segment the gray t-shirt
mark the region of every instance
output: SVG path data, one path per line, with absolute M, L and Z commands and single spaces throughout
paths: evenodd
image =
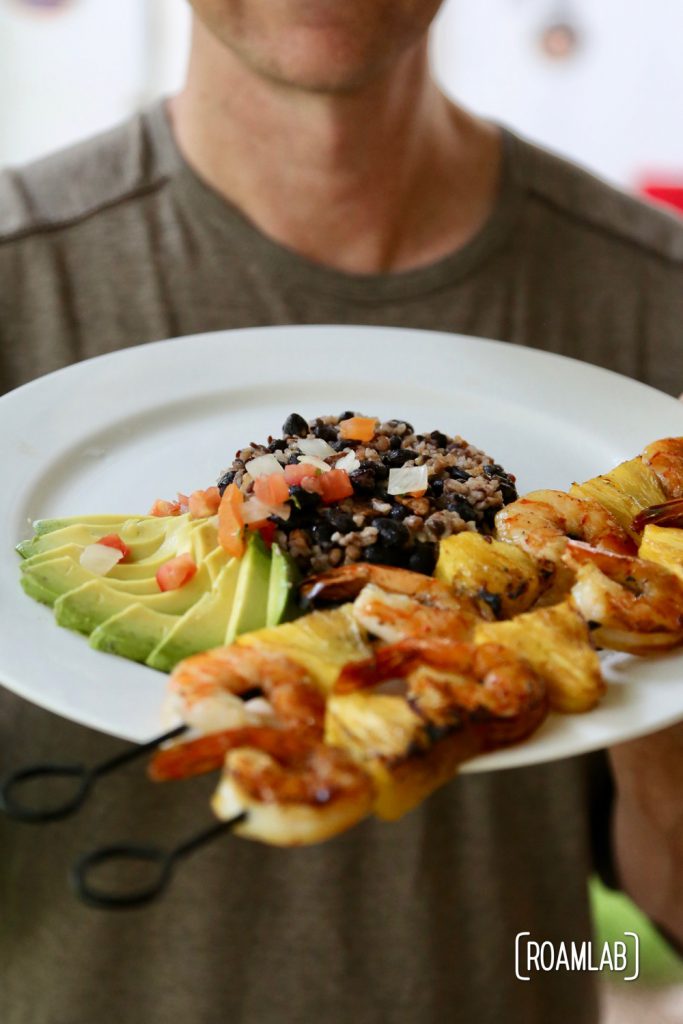
M 160 1024 L 183 1019 L 208 1024 L 444 1024 L 594 1024 L 597 1014 L 592 975 L 548 973 L 522 984 L 514 976 L 515 933 L 568 942 L 590 936 L 586 883 L 608 831 L 605 757 L 595 756 L 527 769 L 458 778 L 397 824 L 368 821 L 326 845 L 289 851 L 228 839 L 200 852 L 182 867 L 165 899 L 146 908 L 111 914 L 86 908 L 69 893 L 65 870 L 81 850 L 123 837 L 173 843 L 206 822 L 211 778 L 158 787 L 146 782 L 139 766 L 103 781 L 93 802 L 75 818 L 42 828 L 0 821 L 0 1021 L 7 1024 Z M 468 245 L 425 269 L 380 276 L 349 275 L 316 265 L 263 236 L 182 162 L 161 105 L 107 134 L 20 171 L 0 174 L 0 385 L 4 390 L 79 359 L 158 339 L 229 327 L 291 323 L 360 323 L 421 327 L 490 337 L 583 358 L 674 392 L 683 391 L 683 229 L 672 219 L 643 206 L 507 132 L 499 198 L 486 225 Z M 58 718 L 0 689 L 0 772 L 33 759 L 96 760 L 122 747 L 119 742 Z

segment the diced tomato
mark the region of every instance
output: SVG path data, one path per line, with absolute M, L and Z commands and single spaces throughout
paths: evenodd
M 158 517 L 175 516 L 181 515 L 181 508 L 179 502 L 171 502 L 161 499 L 157 499 L 150 510 L 149 515 Z
M 197 566 L 190 554 L 182 554 L 163 564 L 156 573 L 156 579 L 161 591 L 177 590 L 191 580 L 197 572 Z
M 185 494 L 181 492 L 177 492 L 177 501 L 183 514 L 188 513 L 189 503 L 189 497 Z
M 378 423 L 377 419 L 364 417 L 351 417 L 340 422 L 339 427 L 339 435 L 341 439 L 346 440 L 370 441 L 373 437 L 377 427 Z
M 336 502 L 353 495 L 353 487 L 349 475 L 345 470 L 334 469 L 320 475 L 318 481 L 323 502 L 327 504 Z
M 258 500 L 271 507 L 277 507 L 281 505 L 289 499 L 289 486 L 284 476 L 278 473 L 259 477 L 254 480 L 254 494 Z
M 245 548 L 244 539 L 244 524 L 241 511 L 244 500 L 244 495 L 234 483 L 227 486 L 223 494 L 218 511 L 219 520 L 218 533 L 219 543 L 224 550 L 235 557 L 242 557 Z
M 268 519 L 267 519 L 249 524 L 248 529 L 254 531 L 258 530 L 263 540 L 268 547 L 272 546 L 272 545 L 277 527 L 275 522 Z
M 419 498 L 425 495 L 426 493 L 426 488 L 421 490 L 416 491 L 408 492 L 411 497 L 415 498 Z
M 295 464 L 289 464 L 284 467 L 284 477 L 286 482 L 290 487 L 295 486 L 300 486 L 304 478 L 314 476 L 321 471 L 314 466 L 304 463 L 297 463 Z
M 214 486 L 204 490 L 198 490 L 192 493 L 188 500 L 188 506 L 189 514 L 191 519 L 204 518 L 215 515 L 218 511 L 221 501 L 221 496 L 218 487 Z
M 122 540 L 118 534 L 109 534 L 99 539 L 96 543 L 119 550 L 122 554 L 124 560 L 130 556 L 130 549 Z

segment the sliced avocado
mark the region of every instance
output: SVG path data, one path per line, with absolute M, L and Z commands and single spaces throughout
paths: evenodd
M 118 532 L 131 551 L 131 558 L 136 561 L 151 556 L 160 546 L 169 535 L 169 531 L 165 526 L 165 519 L 147 520 L 131 519 L 117 531 L 81 523 L 76 523 L 43 535 L 38 535 L 17 545 L 17 551 L 25 558 L 72 543 L 84 547 L 96 542 L 102 537 L 112 532 Z
M 218 576 L 211 592 L 205 595 L 181 617 L 147 658 L 147 665 L 169 673 L 180 660 L 191 655 L 223 644 L 232 608 L 240 571 L 240 559 L 231 559 Z
M 102 529 L 100 536 L 109 532 L 113 532 L 125 522 L 131 519 L 152 519 L 160 517 L 145 517 L 125 515 L 102 514 L 104 515 L 77 516 L 47 519 L 35 520 L 32 525 L 36 536 L 41 536 L 63 528 L 75 525 L 91 526 Z
M 94 629 L 90 635 L 89 642 L 92 648 L 143 663 L 152 651 L 179 621 L 177 616 L 166 614 L 149 608 L 138 602 L 130 605 L 121 611 L 107 619 Z
M 266 627 L 275 626 L 291 617 L 294 611 L 292 597 L 299 578 L 298 570 L 293 559 L 274 543 L 271 550 L 271 562 L 266 617 Z
M 202 519 L 197 521 L 192 533 L 192 548 L 191 552 L 197 564 L 203 562 L 211 552 L 215 550 L 218 545 L 218 536 L 216 523 L 213 517 L 210 519 Z
M 22 579 L 33 578 L 44 590 L 54 592 L 55 598 L 93 580 L 105 580 L 112 589 L 134 595 L 136 600 L 138 595 L 159 595 L 160 591 L 155 577 L 127 580 L 97 576 L 82 566 L 78 560 L 61 556 L 46 558 L 35 563 L 32 559 L 22 564 Z
M 93 579 L 92 574 L 83 569 L 78 562 L 68 557 L 56 557 L 29 565 L 25 563 L 22 567 L 21 585 L 28 595 L 43 603 L 51 604 L 62 595 L 79 586 L 87 579 Z
M 83 549 L 80 545 L 74 544 L 65 544 L 59 547 L 36 553 L 27 558 L 20 566 L 21 571 L 25 573 L 27 569 L 44 562 L 58 558 L 67 557 L 78 562 Z
M 271 560 L 269 553 L 259 533 L 252 533 L 247 544 L 246 553 L 241 557 L 239 574 L 231 614 L 226 633 L 225 643 L 232 643 L 237 635 L 264 627 L 266 619 Z
M 54 602 L 55 616 L 60 625 L 88 634 L 107 619 L 128 607 L 132 603 L 140 603 L 153 610 L 173 615 L 182 615 L 199 600 L 202 595 L 210 590 L 210 578 L 205 567 L 201 565 L 194 577 L 186 584 L 178 589 L 147 595 L 133 596 L 122 589 L 116 589 L 107 578 L 96 578 L 64 593 Z

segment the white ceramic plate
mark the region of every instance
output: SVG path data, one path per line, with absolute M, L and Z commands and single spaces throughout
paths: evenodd
M 0 399 L 0 457 L 4 485 L 0 490 L 0 609 L 0 680 L 16 693 L 59 714 L 120 737 L 140 742 L 158 733 L 166 677 L 145 667 L 90 649 L 85 638 L 56 626 L 51 610 L 30 600 L 19 587 L 19 563 L 13 544 L 30 535 L 32 519 L 102 512 L 140 514 L 157 498 L 209 485 L 242 445 L 278 433 L 287 414 L 296 410 L 307 417 L 354 408 L 386 418 L 406 417 L 420 430 L 438 429 L 463 435 L 517 475 L 520 493 L 540 487 L 561 488 L 614 466 L 660 436 L 683 434 L 683 408 L 678 402 L 629 379 L 565 358 L 505 344 L 440 333 L 368 327 L 293 326 L 220 332 L 151 344 L 90 360 L 38 380 Z M 608 693 L 599 708 L 584 716 L 552 716 L 527 743 L 473 760 L 467 770 L 486 770 L 546 761 L 610 745 L 683 719 L 683 654 L 675 653 L 647 660 L 618 656 L 605 659 Z

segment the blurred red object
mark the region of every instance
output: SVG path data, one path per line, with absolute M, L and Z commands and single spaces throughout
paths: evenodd
M 643 183 L 641 190 L 644 195 L 666 205 L 673 207 L 683 214 L 683 178 L 679 181 L 675 182 L 669 181 L 665 183 L 661 181 L 654 181 Z

